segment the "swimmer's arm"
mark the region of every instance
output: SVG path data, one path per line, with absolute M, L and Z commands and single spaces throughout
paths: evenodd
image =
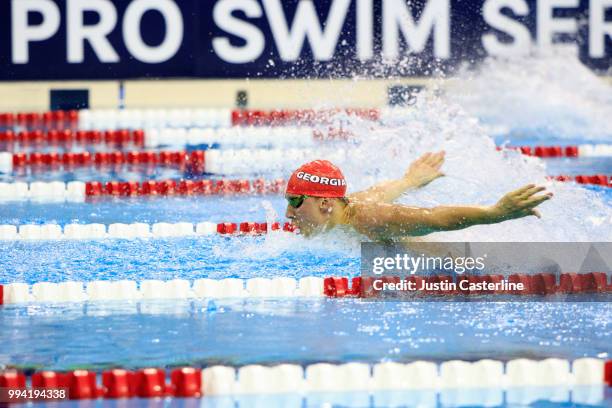
M 359 230 L 364 230 L 390 237 L 417 236 L 426 235 L 435 232 L 456 230 L 479 224 L 487 224 L 502 221 L 497 218 L 490 207 L 466 207 L 442 206 L 429 209 L 390 204 L 378 204 L 377 207 L 360 215 L 356 216 L 356 222 Z
M 504 196 L 497 204 L 488 207 L 470 206 L 442 206 L 429 209 L 410 207 L 399 205 L 367 203 L 357 206 L 355 213 L 355 221 L 357 229 L 378 232 L 384 235 L 393 237 L 426 235 L 433 232 L 457 230 L 476 225 L 497 223 L 507 220 L 533 215 L 540 217 L 539 213 L 534 207 L 551 198 L 552 194 L 535 196 L 545 188 L 529 185 Z
M 396 180 L 387 181 L 376 185 L 367 190 L 353 194 L 348 199 L 355 201 L 363 201 L 384 202 L 389 203 L 394 201 L 408 190 L 423 187 L 444 174 L 439 170 L 444 161 L 445 151 L 435 153 L 427 153 L 412 163 L 403 178 Z
M 420 186 L 412 180 L 405 178 L 397 180 L 391 180 L 380 183 L 366 190 L 352 194 L 348 197 L 350 201 L 366 201 L 390 203 L 394 201 L 404 193 L 409 190 L 418 188 Z

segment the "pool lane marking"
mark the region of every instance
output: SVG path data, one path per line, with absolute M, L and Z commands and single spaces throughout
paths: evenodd
M 220 149 L 183 151 L 122 151 L 118 150 L 109 152 L 49 153 L 20 153 L 0 152 L 0 172 L 11 172 L 16 169 L 51 169 L 55 170 L 102 166 L 113 167 L 120 167 L 126 165 L 139 165 L 159 167 L 169 167 L 185 169 L 194 174 L 210 173 L 223 174 L 223 169 L 228 170 L 242 169 L 246 161 L 252 169 L 253 162 L 262 165 L 262 161 L 270 166 L 289 164 L 294 165 L 294 160 L 305 160 L 317 153 L 312 149 L 305 148 L 283 149 L 276 148 L 270 149 Z M 497 148 L 503 151 L 517 150 L 524 154 L 544 158 L 567 157 L 612 157 L 612 144 L 600 144 L 559 147 L 555 146 L 519 147 L 509 147 Z M 346 157 L 347 150 L 339 148 L 334 151 L 338 158 Z
M 603 272 L 591 272 L 589 273 L 562 273 L 558 276 L 552 273 L 512 274 L 507 276 L 499 274 L 490 274 L 463 276 L 453 276 L 446 274 L 439 274 L 431 276 L 414 276 L 406 277 L 392 276 L 370 277 L 354 277 L 350 280 L 346 277 L 325 277 L 323 293 L 328 297 L 351 297 L 375 299 L 385 299 L 384 293 L 379 290 L 384 284 L 388 284 L 387 296 L 396 290 L 396 294 L 408 295 L 415 299 L 444 296 L 473 296 L 493 294 L 500 295 L 545 295 L 587 293 L 612 293 L 612 278 Z M 519 291 L 512 291 L 507 289 L 508 285 L 501 285 L 502 281 L 514 284 L 522 284 L 523 289 Z M 416 289 L 410 291 L 407 282 L 411 282 L 412 287 Z M 500 289 L 484 289 L 490 287 Z
M 612 187 L 612 175 L 598 174 L 586 175 L 575 175 L 573 176 L 567 175 L 547 176 L 547 179 L 556 181 L 567 182 L 574 182 L 578 184 L 594 185 L 598 185 L 604 187 Z
M 0 386 L 11 389 L 25 388 L 29 376 L 31 386 L 42 388 L 68 388 L 68 399 L 96 399 L 182 397 L 199 398 L 205 396 L 245 396 L 249 394 L 296 394 L 307 398 L 309 392 L 363 392 L 369 403 L 368 395 L 383 391 L 431 391 L 434 404 L 438 393 L 441 400 L 452 405 L 468 398 L 472 401 L 471 405 L 504 405 L 504 401 L 512 403 L 552 399 L 577 403 L 604 402 L 604 386 L 612 386 L 612 361 L 592 358 L 580 358 L 572 361 L 554 358 L 541 360 L 516 359 L 505 362 L 489 359 L 474 361 L 453 360 L 437 363 L 426 361 L 415 361 L 408 363 L 388 362 L 373 364 L 355 362 L 341 364 L 317 363 L 304 366 L 293 364 L 234 366 L 182 367 L 168 370 L 152 367 L 132 371 L 119 368 L 104 371 L 74 370 L 66 372 L 38 371 L 28 376 L 17 370 L 0 370 Z M 555 387 L 552 391 L 546 387 Z
M 146 122 L 161 123 L 175 127 L 189 127 L 199 125 L 220 127 L 239 126 L 262 126 L 271 125 L 275 126 L 296 123 L 326 123 L 337 115 L 353 116 L 372 121 L 381 119 L 381 115 L 408 109 L 372 108 L 293 109 L 256 110 L 250 109 L 230 109 L 226 108 L 205 109 L 101 109 L 93 110 L 87 109 L 67 111 L 29 112 L 21 112 L 17 113 L 7 112 L 0 113 L 0 129 L 26 129 L 30 130 L 51 128 L 61 130 L 78 126 L 86 130 L 93 126 L 100 125 L 114 130 L 117 126 L 131 127 L 135 125 L 140 126 Z
M 202 222 L 194 224 L 186 222 L 172 223 L 161 222 L 152 224 L 142 223 L 133 223 L 129 224 L 115 223 L 107 225 L 101 224 L 67 224 L 63 227 L 57 224 L 29 225 L 0 225 L 0 241 L 18 241 L 62 240 L 107 239 L 163 238 L 203 236 L 219 234 L 232 236 L 239 235 L 260 235 L 281 230 L 287 232 L 298 232 L 293 224 L 286 222 L 282 224 L 278 222 L 271 223 L 259 222 L 244 222 L 238 223 L 226 222 L 222 223 Z
M 226 175 L 275 171 L 293 166 L 300 161 L 306 161 L 316 155 L 313 149 L 239 149 L 225 150 L 213 149 L 215 150 L 167 151 L 132 151 L 126 152 L 120 151 L 91 153 L 87 152 L 73 153 L 20 153 L 14 154 L 0 151 L 0 173 L 10 173 L 14 171 L 24 171 L 30 169 L 34 171 L 53 171 L 66 170 L 72 171 L 78 168 L 101 168 L 118 170 L 126 166 L 136 166 L 154 168 L 164 167 L 180 170 L 192 175 L 201 175 L 205 173 Z M 347 152 L 343 149 L 336 149 L 330 157 L 337 159 L 346 158 Z
M 351 287 L 347 277 L 320 277 L 310 276 L 297 279 L 287 277 L 239 279 L 235 278 L 219 279 L 199 279 L 192 281 L 184 279 L 174 279 L 166 281 L 151 279 L 138 282 L 132 280 L 79 282 L 67 281 L 58 283 L 48 282 L 39 282 L 32 285 L 16 282 L 4 284 L 2 301 L 6 304 L 29 302 L 81 302 L 103 300 L 178 299 L 229 298 L 233 297 L 244 298 L 276 298 L 310 296 L 334 298 L 352 297 L 356 298 L 383 299 L 373 283 L 374 278 L 353 277 Z M 513 295 L 520 296 L 528 295 L 539 296 L 566 294 L 601 294 L 612 293 L 612 283 L 604 273 L 562 273 L 558 278 L 553 274 L 538 274 L 486 275 L 461 277 L 454 279 L 449 275 L 443 275 L 427 277 L 411 277 L 415 282 L 426 281 L 430 283 L 443 281 L 456 282 L 456 286 L 437 290 L 421 291 L 411 294 L 411 299 L 432 298 L 443 296 Z M 472 284 L 499 282 L 502 278 L 514 283 L 522 283 L 524 289 L 516 292 L 505 290 L 484 290 L 482 286 L 469 286 Z M 381 282 L 400 284 L 400 279 L 392 277 L 380 277 Z M 458 285 L 465 279 L 465 285 Z
M 547 145 L 525 146 L 501 146 L 497 147 L 497 150 L 502 151 L 507 150 L 518 151 L 527 156 L 533 156 L 541 158 L 556 158 L 565 157 L 569 158 L 586 157 L 612 157 L 612 144 L 582 144 L 580 145 L 555 146 Z
M 129 129 L 100 131 L 100 130 L 74 130 L 68 129 L 56 130 L 24 130 L 16 132 L 9 130 L 0 131 L 0 145 L 8 146 L 11 151 L 16 152 L 33 147 L 40 147 L 44 145 L 59 147 L 63 149 L 68 150 L 75 146 L 96 145 L 101 146 L 105 145 L 120 148 L 131 146 L 140 148 L 145 146 L 145 133 L 142 129 L 127 130 Z
M 83 152 L 71 152 L 73 146 L 90 146 L 103 148 L 99 153 L 111 153 L 116 161 L 120 161 L 119 153 L 141 153 L 142 148 L 179 147 L 195 150 L 200 146 L 214 150 L 226 150 L 262 147 L 269 149 L 311 148 L 323 141 L 346 141 L 355 136 L 351 131 L 343 128 L 329 128 L 323 131 L 306 127 L 236 127 L 215 129 L 211 128 L 178 128 L 170 127 L 129 130 L 99 130 L 25 131 L 16 133 L 10 130 L 0 132 L 0 146 L 6 146 L 6 153 L 13 154 L 14 167 L 30 164 L 37 165 L 79 164 L 78 156 L 75 161 L 72 156 Z M 577 145 L 501 145 L 496 147 L 497 151 L 511 150 L 520 152 L 525 155 L 546 158 L 608 157 L 612 156 L 612 143 L 586 143 Z M 60 156 L 62 160 L 52 156 L 44 156 L 45 153 L 35 151 L 28 154 L 24 151 L 44 145 L 62 148 L 68 156 Z M 147 163 L 146 159 L 135 156 L 130 159 L 129 164 Z M 128 162 L 128 157 L 123 157 L 123 162 Z M 116 149 L 111 151 L 105 151 L 109 147 Z M 96 152 L 87 151 L 91 156 Z
M 0 129 L 17 129 L 40 128 L 62 130 L 77 127 L 79 120 L 79 110 L 53 110 L 55 111 L 37 112 L 21 112 L 17 113 L 9 112 L 4 112 L 0 113 Z
M 138 282 L 130 280 L 113 281 L 69 282 L 54 283 L 48 282 L 41 282 L 30 285 L 23 283 L 16 283 L 4 284 L 4 304 L 8 304 L 28 302 L 80 302 L 104 300 L 185 299 L 222 298 L 262 298 L 269 297 L 273 298 L 306 297 L 323 297 L 323 278 L 310 276 L 297 279 L 287 277 L 239 279 L 235 278 L 217 279 L 197 279 L 192 282 L 184 279 L 175 279 L 167 281 L 155 280 L 145 280 Z
M 186 196 L 268 194 L 280 194 L 284 192 L 286 180 L 282 179 L 225 179 L 185 180 L 147 180 L 140 182 L 116 181 L 101 182 L 95 181 L 84 182 L 74 181 L 65 183 L 60 181 L 48 182 L 34 182 L 28 183 L 22 182 L 6 183 L 0 182 L 0 201 L 19 201 L 32 200 L 42 202 L 64 201 L 82 202 L 89 198 L 105 196 L 125 197 L 148 196 Z
M 60 201 L 83 202 L 88 198 L 105 196 L 122 197 L 157 196 L 194 196 L 252 194 L 282 194 L 284 190 L 286 181 L 282 179 L 216 179 L 194 180 L 146 180 L 141 182 L 131 181 L 86 182 L 74 181 L 65 183 L 60 181 L 48 182 L 18 182 L 8 183 L 0 182 L 0 201 L 19 201 L 32 200 L 42 202 L 55 202 Z M 564 182 L 575 182 L 579 184 L 612 187 L 612 176 L 603 174 L 567 176 L 569 175 L 547 176 L 548 180 Z
M 307 127 L 288 127 L 266 127 L 254 128 L 236 127 L 215 129 L 211 128 L 152 128 L 132 130 L 81 130 L 77 131 L 67 130 L 60 131 L 52 130 L 45 132 L 39 130 L 15 132 L 11 131 L 0 131 L 0 144 L 5 150 L 15 153 L 25 153 L 44 146 L 53 147 L 68 152 L 73 152 L 74 147 L 78 151 L 83 149 L 104 151 L 111 148 L 121 151 L 139 150 L 143 148 L 180 147 L 195 149 L 199 147 L 213 148 L 248 147 L 313 147 L 318 142 L 326 140 L 348 139 L 352 134 L 342 129 L 329 129 L 324 132 Z

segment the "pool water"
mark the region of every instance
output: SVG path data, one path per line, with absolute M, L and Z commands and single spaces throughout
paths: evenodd
M 441 362 L 454 359 L 477 360 L 487 358 L 506 360 L 523 357 L 537 359 L 549 357 L 572 359 L 583 357 L 609 358 L 612 353 L 612 303 L 506 303 L 372 302 L 353 299 L 247 299 L 218 299 L 183 301 L 93 302 L 82 304 L 65 304 L 18 306 L 6 305 L 0 314 L 0 325 L 12 340 L 4 343 L 0 353 L 0 364 L 18 363 L 22 367 L 60 370 L 80 368 L 100 369 L 119 366 L 130 368 L 154 366 L 276 364 L 285 362 L 304 364 L 324 361 L 332 363 L 429 360 Z
M 264 237 L 227 238 L 218 236 L 195 238 L 140 240 L 64 241 L 55 243 L 49 242 L 31 243 L 21 242 L 1 243 L 0 261 L 3 268 L 0 279 L 33 283 L 43 281 L 59 282 L 69 280 L 83 281 L 100 280 L 120 280 L 167 279 L 178 278 L 192 280 L 202 278 L 247 278 L 284 276 L 296 278 L 313 275 L 323 276 L 332 274 L 347 276 L 359 273 L 359 253 L 347 254 L 337 250 L 306 250 L 295 252 L 288 250 L 291 242 L 299 246 L 299 238 L 286 233 L 274 234 L 269 239 L 269 245 L 279 244 L 287 247 L 266 254 Z
M 221 363 L 235 365 L 255 363 L 335 361 L 430 360 L 533 357 L 561 357 L 571 359 L 585 356 L 608 358 L 612 352 L 612 306 L 608 303 L 371 303 L 353 299 L 287 300 L 248 300 L 107 302 L 79 304 L 4 306 L 0 311 L 0 327 L 11 336 L 0 352 L 0 364 L 55 369 L 90 367 L 168 365 Z M 0 242 L 0 282 L 16 282 L 117 280 L 227 278 L 330 276 L 357 276 L 359 269 L 359 237 L 340 234 L 309 240 L 289 233 L 277 233 L 262 237 L 231 237 L 211 236 L 163 239 L 78 241 Z M 275 213 L 281 219 L 286 204 L 281 196 L 209 197 L 181 198 L 101 199 L 93 203 L 47 203 L 25 202 L 1 205 L 0 224 L 55 223 L 172 222 L 264 221 Z M 605 202 L 612 203 L 612 188 L 588 187 Z
M 427 360 L 431 361 L 528 358 L 537 359 L 552 357 L 571 359 L 586 357 L 609 359 L 612 354 L 612 303 L 457 302 L 371 302 L 354 299 L 322 299 L 238 299 L 139 301 L 6 305 L 0 310 L 0 326 L 7 339 L 0 350 L 0 365 L 15 365 L 26 370 L 37 369 L 65 370 L 83 367 L 98 370 L 119 366 L 127 368 L 192 365 L 198 366 L 294 363 L 298 364 Z M 0 242 L 0 281 L 15 282 L 116 280 L 226 278 L 329 276 L 355 276 L 359 270 L 359 237 L 339 234 L 308 240 L 289 233 L 277 233 L 262 237 L 228 237 L 214 236 L 162 239 L 37 242 Z M 94 203 L 15 203 L 0 213 L 0 223 L 85 223 L 267 220 L 272 212 L 282 216 L 286 202 L 279 196 L 214 197 L 126 199 L 103 198 Z M 402 406 L 406 400 L 421 401 L 426 405 L 456 406 L 457 395 L 432 391 L 402 392 L 309 393 L 304 396 L 293 395 L 212 397 L 179 403 L 207 406 L 318 406 L 330 403 L 347 406 Z M 523 400 L 524 390 L 517 395 L 500 390 L 471 390 L 472 401 L 487 401 L 491 393 L 504 401 Z M 589 187 L 605 201 L 612 202 L 612 189 Z M 562 407 L 566 403 L 547 401 L 538 406 Z M 126 406 L 141 406 L 145 400 L 123 401 Z M 164 406 L 178 404 L 177 400 L 165 400 Z M 74 403 L 66 402 L 56 406 L 72 407 Z M 85 403 L 104 406 L 102 401 Z
M 612 359 L 612 304 L 607 302 L 370 302 L 357 299 L 245 299 L 133 301 L 7 305 L 0 308 L 0 364 L 28 369 L 125 368 L 189 365 L 193 366 L 333 362 L 430 361 L 559 357 L 570 360 L 582 357 Z M 547 98 L 559 91 L 537 73 L 544 66 L 562 67 L 565 78 L 579 77 L 582 83 L 594 83 L 572 64 L 557 64 L 554 59 L 513 68 L 506 62 L 488 65 L 494 74 L 468 84 L 475 86 L 476 92 L 448 92 L 448 100 L 422 95 L 405 115 L 378 127 L 355 120 L 342 124 L 356 135 L 343 145 L 351 152 L 339 164 L 353 192 L 404 173 L 410 162 L 425 151 L 446 150 L 445 176 L 422 189 L 408 192 L 399 202 L 417 206 L 460 204 L 491 205 L 507 192 L 529 183 L 546 183 L 546 175 L 612 174 L 611 158 L 539 159 L 495 151 L 495 144 L 507 142 L 512 145 L 610 143 L 608 90 L 592 96 L 603 103 L 591 112 L 591 95 L 577 94 L 571 86 L 566 94 L 577 96 L 552 105 Z M 331 276 L 355 276 L 359 272 L 361 236 L 339 232 L 311 239 L 285 232 L 261 237 L 230 237 L 214 236 L 161 239 L 16 242 L 0 241 L 0 282 L 15 282 L 171 279 Z M 284 221 L 286 202 L 278 195 L 103 199 L 82 203 L 0 202 L 0 224 L 87 223 Z M 540 407 L 611 406 L 611 388 L 590 390 L 465 390 L 360 393 L 219 397 L 196 400 L 122 400 L 124 406 L 280 407 L 291 406 L 534 406 Z M 529 218 L 433 235 L 427 239 L 454 241 L 612 241 L 612 188 L 548 183 L 556 197 L 541 206 L 543 219 Z M 83 169 L 72 172 L 25 172 L 0 175 L 0 182 L 178 179 L 187 176 L 176 169 L 146 169 L 135 167 L 119 171 Z M 536 95 L 522 95 L 525 80 L 545 85 Z M 290 168 L 280 173 L 247 174 L 243 177 L 287 178 Z M 84 401 L 77 406 L 105 406 L 116 402 Z M 488 125 L 508 128 L 500 137 L 486 129 Z M 74 408 L 76 402 L 65 402 L 53 406 Z M 552 84 L 564 88 L 566 80 Z

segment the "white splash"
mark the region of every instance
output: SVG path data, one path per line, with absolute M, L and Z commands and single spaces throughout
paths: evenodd
M 261 204 L 265 212 L 266 216 L 266 223 L 269 225 L 277 221 L 279 221 L 279 217 L 271 202 L 268 200 L 262 200 Z
M 447 160 L 443 168 L 446 176 L 419 190 L 408 192 L 400 201 L 415 206 L 432 207 L 438 205 L 462 204 L 467 205 L 489 205 L 494 203 L 506 193 L 529 183 L 543 184 L 555 194 L 554 198 L 541 206 L 542 220 L 532 217 L 509 221 L 495 225 L 478 226 L 455 232 L 431 234 L 428 238 L 433 240 L 476 241 L 612 241 L 612 208 L 604 202 L 600 194 L 578 186 L 547 181 L 545 161 L 511 152 L 498 152 L 492 139 L 476 120 L 455 103 L 432 93 L 423 93 L 414 107 L 391 125 L 373 131 L 360 125 L 353 126 L 352 130 L 357 134 L 348 160 L 338 163 L 347 177 L 351 191 L 360 190 L 382 180 L 401 177 L 413 159 L 428 151 L 447 150 Z
M 446 91 L 449 99 L 463 106 L 468 113 L 479 118 L 497 132 L 509 133 L 515 138 L 519 137 L 540 138 L 562 138 L 598 140 L 610 140 L 612 136 L 612 128 L 609 121 L 612 116 L 612 85 L 582 64 L 574 53 L 566 48 L 557 48 L 549 52 L 505 59 L 487 58 L 476 71 L 463 70 L 455 80 L 449 81 Z

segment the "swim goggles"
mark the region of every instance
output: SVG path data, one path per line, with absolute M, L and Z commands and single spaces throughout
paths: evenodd
M 296 209 L 300 207 L 308 196 L 306 195 L 301 195 L 299 196 L 287 198 L 287 200 L 290 206 Z

